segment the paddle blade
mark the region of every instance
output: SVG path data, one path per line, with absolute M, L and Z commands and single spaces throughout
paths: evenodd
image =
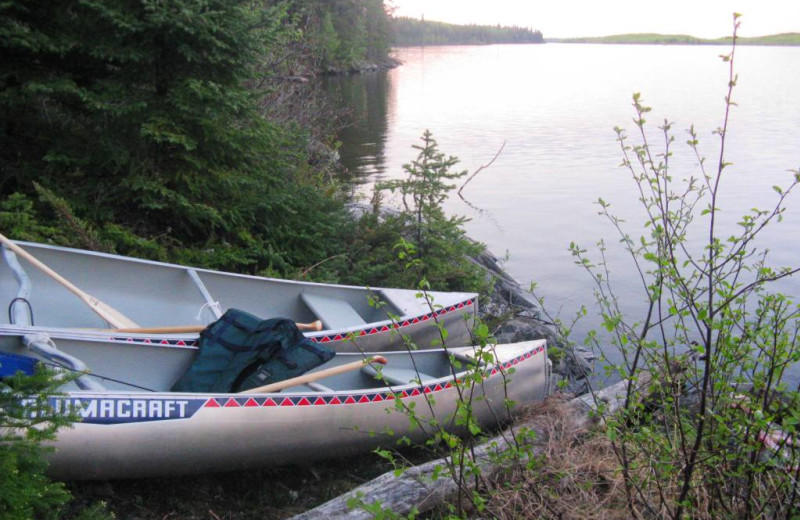
M 110 324 L 114 328 L 138 328 L 139 325 L 112 307 L 93 297 L 86 294 L 87 298 L 82 298 L 94 311 L 97 314 Z

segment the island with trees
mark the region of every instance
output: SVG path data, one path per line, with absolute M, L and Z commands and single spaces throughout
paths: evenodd
M 673 45 L 731 45 L 732 37 L 723 37 L 711 39 L 683 35 L 648 33 L 635 33 L 633 34 L 625 34 L 595 37 L 555 38 L 549 38 L 545 41 L 552 43 L 583 43 L 606 44 L 650 44 Z M 737 37 L 737 45 L 782 46 L 793 46 L 800 45 L 800 33 L 783 33 L 772 35 L 753 37 Z

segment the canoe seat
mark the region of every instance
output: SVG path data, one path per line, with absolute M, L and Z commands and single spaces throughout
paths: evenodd
M 475 351 L 470 350 L 462 351 L 458 351 L 450 350 L 449 353 L 455 360 L 457 360 L 463 364 L 465 368 L 469 367 L 473 367 L 477 365 L 485 366 L 485 362 L 482 360 L 478 360 L 477 356 Z
M 426 299 L 418 295 L 416 291 L 412 291 L 400 289 L 381 289 L 379 292 L 380 299 L 394 306 L 399 312 L 399 316 L 417 315 L 423 312 L 430 312 Z
M 331 393 L 335 391 L 331 388 L 313 381 L 305 383 L 305 387 L 306 386 L 313 390 L 317 392 L 322 392 Z
M 344 329 L 363 325 L 367 323 L 348 302 L 334 298 L 306 293 L 301 293 L 300 297 L 303 301 L 311 310 L 323 323 L 326 329 Z
M 419 373 L 414 369 L 398 368 L 383 366 L 380 371 L 383 377 L 382 380 L 378 375 L 379 370 L 374 367 L 370 365 L 366 365 L 360 369 L 365 374 L 374 378 L 386 384 L 399 386 L 411 383 L 416 383 L 420 380 L 422 384 L 438 378 L 423 373 Z

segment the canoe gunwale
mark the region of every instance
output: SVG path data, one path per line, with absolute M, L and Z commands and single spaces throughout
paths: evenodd
M 384 288 L 378 287 L 372 288 L 361 286 L 285 279 L 201 268 L 177 264 L 124 256 L 108 253 L 84 250 L 67 247 L 16 240 L 11 241 L 22 247 L 73 253 L 81 256 L 105 258 L 106 259 L 180 270 L 193 271 L 198 274 L 220 275 L 249 280 L 267 281 L 281 284 L 327 288 L 378 292 Z M 473 293 L 459 293 L 465 295 L 478 296 Z
M 168 347 L 197 348 L 199 333 L 157 333 L 116 333 L 99 329 L 91 329 L 22 325 L 0 324 L 0 333 L 9 332 L 19 334 L 42 333 L 73 339 L 84 339 L 88 341 L 110 341 Z M 321 343 L 348 341 L 362 337 L 388 333 L 399 332 L 405 328 L 424 323 L 457 311 L 468 309 L 474 312 L 472 308 L 476 303 L 478 298 L 469 298 L 448 307 L 425 314 L 404 316 L 395 320 L 391 319 L 340 329 L 304 332 L 304 335 L 313 341 Z
M 361 388 L 319 391 L 311 390 L 245 394 L 240 393 L 182 392 L 157 391 L 153 392 L 140 392 L 113 390 L 102 392 L 87 390 L 74 390 L 67 392 L 62 396 L 50 397 L 51 401 L 66 400 L 143 400 L 147 401 L 170 400 L 203 401 L 201 408 L 227 408 L 289 406 L 319 406 L 363 404 L 398 399 L 404 399 L 433 394 L 455 387 L 454 381 L 461 381 L 475 369 L 465 369 L 449 375 L 401 385 L 389 385 L 371 388 Z M 533 340 L 513 345 L 530 344 L 530 348 L 517 351 L 512 356 L 500 359 L 488 366 L 481 366 L 476 369 L 483 371 L 485 377 L 483 384 L 496 377 L 502 377 L 509 370 L 537 356 L 546 356 L 546 340 Z M 444 349 L 413 351 L 397 351 L 381 355 L 409 355 L 435 353 L 445 353 Z M 470 349 L 472 347 L 462 347 L 451 351 Z M 349 357 L 358 358 L 358 354 L 350 354 Z M 368 401 L 363 400 L 365 396 L 371 396 Z M 173 419 L 183 419 L 191 417 L 176 417 Z M 131 421 L 121 421 L 129 425 Z M 94 424 L 82 421 L 83 424 Z

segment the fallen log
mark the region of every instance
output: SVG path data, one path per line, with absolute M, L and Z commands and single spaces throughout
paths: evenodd
M 358 504 L 351 508 L 351 501 L 374 505 L 379 504 L 381 508 L 403 516 L 414 510 L 423 513 L 456 497 L 459 490 L 454 479 L 441 475 L 441 469 L 447 467 L 443 458 L 409 468 L 399 475 L 389 472 L 315 508 L 293 517 L 289 520 L 309 520 L 319 518 L 350 520 L 369 520 L 376 516 Z M 612 414 L 624 405 L 628 387 L 626 380 L 591 394 L 587 394 L 558 404 L 571 429 L 577 432 L 584 431 L 591 424 L 601 420 L 601 414 Z M 495 456 L 509 448 L 510 432 L 506 431 L 477 447 L 474 451 L 476 464 L 484 476 L 491 477 L 499 473 L 503 468 L 494 464 Z M 548 441 L 549 421 L 542 416 L 535 416 L 514 426 L 517 431 L 524 428 L 536 432 L 531 445 L 534 454 L 541 454 Z M 646 388 L 650 382 L 649 374 L 644 374 L 636 385 L 640 389 Z M 601 404 L 603 409 L 599 411 L 596 403 Z

